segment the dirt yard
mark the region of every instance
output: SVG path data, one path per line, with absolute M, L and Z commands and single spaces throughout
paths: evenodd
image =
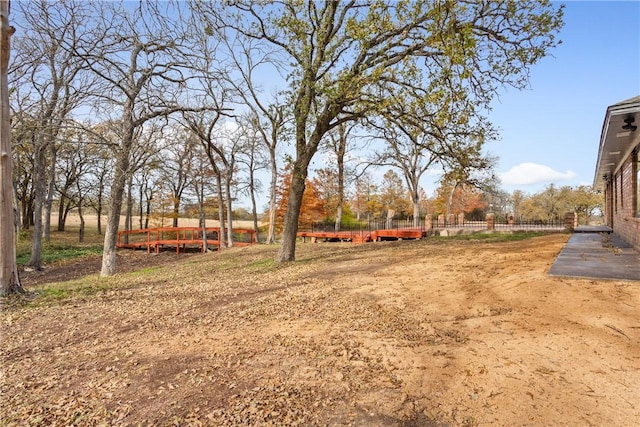
M 264 246 L 228 250 L 222 253 L 181 255 L 120 252 L 121 275 L 98 280 L 99 261 L 53 266 L 43 273 L 24 273 L 29 289 L 40 292 L 27 303 L 3 302 L 0 365 L 0 425 L 123 425 L 432 426 L 640 426 L 640 282 L 550 278 L 545 274 L 569 236 L 560 234 L 509 242 L 445 240 L 386 242 L 356 245 L 338 243 L 300 244 L 297 263 L 278 267 L 272 261 L 277 248 Z M 75 279 L 64 283 L 44 284 L 49 276 L 58 281 Z

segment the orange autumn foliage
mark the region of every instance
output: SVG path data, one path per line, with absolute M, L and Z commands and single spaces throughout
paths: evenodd
M 314 223 L 323 220 L 326 216 L 325 202 L 321 198 L 316 185 L 312 180 L 307 179 L 298 222 L 299 228 L 308 228 Z M 290 166 L 286 166 L 284 173 L 280 176 L 276 191 L 276 229 L 279 233 L 283 229 L 284 219 L 289 199 L 289 193 L 292 171 Z

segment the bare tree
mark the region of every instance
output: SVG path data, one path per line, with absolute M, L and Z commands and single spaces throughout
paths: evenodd
M 130 174 L 127 181 L 126 188 L 125 230 L 133 230 L 133 217 L 134 199 L 133 195 L 134 187 L 134 180 L 140 171 L 148 168 L 157 169 L 162 162 L 160 151 L 162 147 L 162 141 L 166 139 L 165 132 L 168 128 L 166 120 L 160 119 L 155 119 L 147 122 L 144 126 L 137 129 L 131 151 Z M 125 243 L 128 243 L 128 235 L 125 235 Z
M 273 165 L 265 158 L 263 150 L 261 150 L 262 130 L 256 116 L 252 114 L 248 114 L 238 121 L 239 126 L 243 128 L 243 133 L 245 137 L 245 141 L 240 148 L 239 154 L 237 159 L 238 163 L 246 167 L 247 179 L 244 188 L 250 198 L 254 230 L 258 236 L 259 232 L 256 196 L 262 185 L 255 175 L 259 170 Z M 272 227 L 270 222 L 268 235 L 273 232 L 274 235 L 272 240 L 267 236 L 266 242 L 272 242 L 275 237 L 275 223 Z M 271 204 L 270 202 L 269 218 L 271 218 Z
M 197 46 L 190 58 L 189 64 L 194 74 L 190 97 L 203 107 L 199 111 L 183 112 L 181 121 L 184 126 L 189 129 L 199 142 L 202 147 L 212 169 L 216 181 L 220 230 L 219 240 L 222 248 L 232 244 L 232 235 L 230 231 L 232 224 L 231 211 L 230 184 L 233 174 L 233 165 L 224 144 L 224 138 L 219 138 L 219 134 L 223 131 L 223 117 L 230 117 L 232 112 L 228 105 L 236 94 L 228 84 L 227 73 L 224 62 L 219 59 L 220 42 L 224 37 L 215 37 L 210 27 L 195 13 L 195 19 L 191 21 L 190 35 Z M 228 215 L 225 221 L 225 209 Z M 227 183 L 226 187 L 223 182 Z
M 92 167 L 86 178 L 89 194 L 86 201 L 88 206 L 94 209 L 97 217 L 97 233 L 102 236 L 102 219 L 104 210 L 105 200 L 108 196 L 108 190 L 107 183 L 111 180 L 112 176 L 114 160 L 113 159 L 113 147 L 117 146 L 118 136 L 114 130 L 114 126 L 109 121 L 96 124 L 85 123 L 81 125 L 82 130 L 87 138 L 87 146 L 91 153 L 91 159 Z
M 173 128 L 169 133 L 166 139 L 166 144 L 161 150 L 159 155 L 162 160 L 159 164 L 160 168 L 172 194 L 173 204 L 173 227 L 177 227 L 180 207 L 185 190 L 190 187 L 192 183 L 194 169 L 193 165 L 194 161 L 194 152 L 197 142 L 191 133 L 184 129 L 177 129 Z
M 82 63 L 73 53 L 63 48 L 63 44 L 73 44 L 86 35 L 86 29 L 83 24 L 87 11 L 85 3 L 76 1 L 60 2 L 36 1 L 32 2 L 18 2 L 21 23 L 24 27 L 16 44 L 17 53 L 13 65 L 12 72 L 17 78 L 14 84 L 18 88 L 16 98 L 28 98 L 31 103 L 28 108 L 35 120 L 33 176 L 34 180 L 34 224 L 31 259 L 28 264 L 37 269 L 41 269 L 41 247 L 43 235 L 48 241 L 50 230 L 50 215 L 54 191 L 55 172 L 56 140 L 61 126 L 71 113 L 86 97 L 91 80 L 84 77 Z
M 345 200 L 345 182 L 347 171 L 345 161 L 345 157 L 349 149 L 350 135 L 358 122 L 342 123 L 333 131 L 329 133 L 329 140 L 327 145 L 335 159 L 337 167 L 337 202 L 335 224 L 335 231 L 340 231 L 341 227 L 343 212 L 343 207 Z
M 66 44 L 67 50 L 74 53 L 101 82 L 102 90 L 94 94 L 96 101 L 95 113 L 99 115 L 117 115 L 120 126 L 118 133 L 120 139 L 115 151 L 115 162 L 105 237 L 101 276 L 110 276 L 116 272 L 116 243 L 125 186 L 132 173 L 132 153 L 138 132 L 150 121 L 186 109 L 180 97 L 186 86 L 184 67 L 186 61 L 184 53 L 191 49 L 179 23 L 171 20 L 168 11 L 157 10 L 161 5 L 174 8 L 175 4 L 139 3 L 133 11 L 115 2 L 90 3 L 95 9 L 94 14 L 96 21 L 92 28 L 92 34 L 80 44 Z
M 139 228 L 142 229 L 149 228 L 152 201 L 156 195 L 156 188 L 157 181 L 161 179 L 160 161 L 157 157 L 152 160 L 144 164 L 137 172 L 134 176 L 135 184 L 138 191 L 137 200 L 138 206 Z
M 227 243 L 227 237 L 225 229 L 225 218 L 224 214 L 225 210 L 224 198 L 223 175 L 224 166 L 220 166 L 221 160 L 219 155 L 220 149 L 216 144 L 216 138 L 214 132 L 221 117 L 220 111 L 209 111 L 211 112 L 193 113 L 184 113 L 184 121 L 189 130 L 193 133 L 200 143 L 212 169 L 216 182 L 220 231 L 220 241 L 221 247 L 226 247 Z
M 14 211 L 13 178 L 13 160 L 12 156 L 8 76 L 8 68 L 10 53 L 10 39 L 15 29 L 9 25 L 9 0 L 0 0 L 0 7 L 0 246 L 0 295 L 23 292 L 18 273 L 16 258 L 16 228 Z
M 14 110 L 12 116 L 12 138 L 14 165 L 14 183 L 18 208 L 18 215 L 21 219 L 23 229 L 29 229 L 33 223 L 34 217 L 34 203 L 35 197 L 33 185 L 34 183 L 33 174 L 34 168 L 33 143 L 35 126 L 30 123 L 31 119 L 27 113 L 22 110 Z
M 194 148 L 195 153 L 194 160 L 193 179 L 191 180 L 192 190 L 195 194 L 198 208 L 199 224 L 202 230 L 202 238 L 203 250 L 207 252 L 206 212 L 206 202 L 209 194 L 213 193 L 217 190 L 211 187 L 211 179 L 215 174 L 211 167 L 208 159 L 202 150 L 204 150 L 203 146 L 197 145 Z
M 290 121 L 289 116 L 291 112 L 284 92 L 277 93 L 269 97 L 261 92 L 259 85 L 255 82 L 256 76 L 268 71 L 281 72 L 277 58 L 277 52 L 266 50 L 264 45 L 249 37 L 238 34 L 234 41 L 227 37 L 222 38 L 229 50 L 232 63 L 232 71 L 239 72 L 240 78 L 235 79 L 233 73 L 227 74 L 227 79 L 253 114 L 253 120 L 260 136 L 260 140 L 268 153 L 270 171 L 268 228 L 267 232 L 266 243 L 275 243 L 276 209 L 276 192 L 278 177 L 278 167 L 277 148 L 291 136 L 287 126 Z

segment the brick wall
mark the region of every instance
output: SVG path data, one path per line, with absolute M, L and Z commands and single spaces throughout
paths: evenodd
M 610 209 L 611 217 L 607 213 L 607 218 L 612 218 L 614 232 L 633 245 L 636 249 L 640 250 L 640 219 L 637 215 L 637 155 L 631 154 L 624 162 L 622 167 L 618 171 L 613 178 L 612 182 L 606 187 L 609 193 L 606 198 L 606 207 Z

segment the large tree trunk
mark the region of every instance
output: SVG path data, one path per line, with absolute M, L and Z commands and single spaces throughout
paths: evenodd
M 317 151 L 320 141 L 329 129 L 330 120 L 338 114 L 339 110 L 337 106 L 325 107 L 324 111 L 318 117 L 314 130 L 307 141 L 307 119 L 311 108 L 306 90 L 296 103 L 296 109 L 305 110 L 296 119 L 296 158 L 294 162 L 289 193 L 289 198 L 285 215 L 281 246 L 276 256 L 276 262 L 279 263 L 295 261 L 295 252 L 299 218 L 308 172 L 308 168 L 312 158 Z
M 14 212 L 13 175 L 13 162 L 11 140 L 8 75 L 8 66 L 10 51 L 9 41 L 14 29 L 9 26 L 9 0 L 0 0 L 0 295 L 23 292 L 18 273 L 16 259 L 16 228 Z
M 130 120 L 125 119 L 125 129 L 123 138 L 114 169 L 113 179 L 113 183 L 111 187 L 111 196 L 109 202 L 109 208 L 105 233 L 101 273 L 101 277 L 113 276 L 116 272 L 116 252 L 117 238 L 124 192 L 129 172 L 130 152 L 133 141 L 133 127 Z M 125 115 L 131 112 L 132 107 L 125 106 Z
M 34 158 L 34 206 L 33 218 L 34 222 L 33 227 L 32 240 L 31 257 L 27 264 L 37 270 L 41 270 L 41 258 L 43 230 L 43 209 L 45 194 L 45 153 L 44 141 L 42 141 L 43 135 L 36 137 L 36 144 Z
M 116 273 L 116 251 L 117 237 L 125 185 L 126 181 L 126 171 L 128 168 L 128 154 L 126 160 L 121 152 L 114 175 L 111 197 L 109 201 L 109 209 L 106 226 L 101 273 L 101 277 L 111 276 Z
M 298 221 L 302 203 L 302 199 L 304 194 L 307 174 L 307 164 L 303 161 L 297 160 L 294 164 L 290 185 L 288 202 L 284 220 L 284 226 L 280 248 L 277 254 L 276 261 L 280 263 L 285 262 L 295 261 L 295 251 L 298 228 Z

